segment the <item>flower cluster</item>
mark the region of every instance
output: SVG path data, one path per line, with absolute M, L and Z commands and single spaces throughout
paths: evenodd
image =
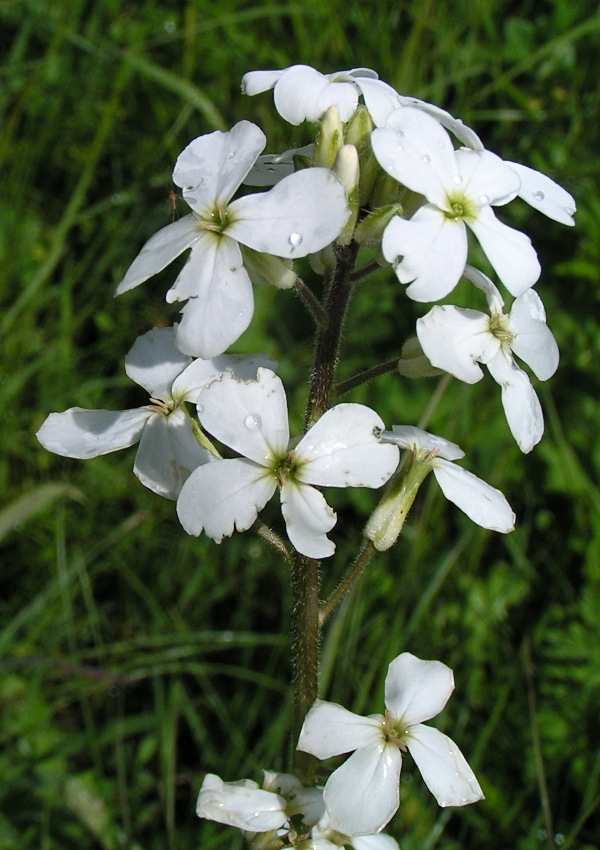
M 289 545 L 259 523 L 258 514 L 278 490 L 286 536 L 303 565 L 334 555 L 335 544 L 328 536 L 338 520 L 320 488 L 387 488 L 365 526 L 363 552 L 384 551 L 395 542 L 422 481 L 432 470 L 445 496 L 482 527 L 502 533 L 511 532 L 516 518 L 502 493 L 455 463 L 464 456 L 458 445 L 408 424 L 387 427 L 377 412 L 362 404 L 338 401 L 333 380 L 352 286 L 377 266 L 389 267 L 392 284 L 418 303 L 435 302 L 449 295 L 463 277 L 485 296 L 488 312 L 452 305 L 434 306 L 416 322 L 416 339 L 406 342 L 398 372 L 413 377 L 446 373 L 470 384 L 481 380 L 483 363 L 502 388 L 502 402 L 510 430 L 522 452 L 529 452 L 543 436 L 543 414 L 530 379 L 513 358 L 521 358 L 540 381 L 550 378 L 558 366 L 558 350 L 534 286 L 542 273 L 531 239 L 500 220 L 495 212 L 518 197 L 556 222 L 573 225 L 574 199 L 546 175 L 488 152 L 475 132 L 440 107 L 400 94 L 365 67 L 324 75 L 304 64 L 280 70 L 250 72 L 243 78 L 243 92 L 254 96 L 272 89 L 277 112 L 289 123 L 318 122 L 313 145 L 265 156 L 266 136 L 249 120 L 193 139 L 178 156 L 172 176 L 191 212 L 148 239 L 116 288 L 117 295 L 135 288 L 188 252 L 187 260 L 166 295 L 167 302 L 183 302 L 180 321 L 169 328 L 153 328 L 137 340 L 125 358 L 125 373 L 151 395 L 146 406 L 119 412 L 75 408 L 49 415 L 36 435 L 46 449 L 69 458 L 90 458 L 139 443 L 134 470 L 141 483 L 176 503 L 179 520 L 190 536 L 203 533 L 216 542 L 254 526 L 289 556 Z M 390 664 L 385 685 L 385 713 L 361 718 L 338 705 L 317 700 L 305 718 L 297 748 L 322 760 L 353 752 L 321 787 L 305 788 L 294 775 L 267 773 L 264 788 L 249 780 L 227 784 L 213 774 L 206 775 L 198 800 L 198 815 L 241 829 L 255 850 L 329 850 L 344 845 L 360 850 L 398 850 L 394 839 L 379 834 L 398 808 L 402 753 L 409 751 L 440 806 L 461 806 L 483 798 L 479 784 L 455 743 L 423 722 L 441 712 L 453 688 L 453 674 L 442 662 L 421 660 L 405 651 Z M 290 439 L 285 388 L 270 356 L 227 354 L 251 323 L 254 307 L 253 283 L 297 290 L 316 322 L 316 345 L 303 433 Z M 498 279 L 514 299 L 507 314 L 499 289 L 485 273 L 468 264 L 470 230 Z M 297 276 L 293 263 L 303 257 L 326 279 L 321 301 Z M 375 375 L 364 373 L 349 382 L 353 387 Z

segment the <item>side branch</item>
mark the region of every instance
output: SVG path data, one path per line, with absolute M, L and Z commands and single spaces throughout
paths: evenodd
M 341 396 L 355 388 L 388 372 L 396 370 L 398 365 L 399 357 L 393 359 L 356 375 L 349 379 L 337 385 L 333 390 L 333 394 L 336 398 Z
M 349 592 L 353 585 L 376 552 L 373 543 L 369 540 L 365 544 L 350 569 L 330 596 L 323 604 L 320 608 L 319 615 L 319 625 L 322 626 L 330 615 L 340 603 L 345 595 Z

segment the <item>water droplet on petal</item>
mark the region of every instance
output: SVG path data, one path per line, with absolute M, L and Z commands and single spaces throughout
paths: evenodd
M 490 199 L 489 198 L 487 195 L 483 194 L 480 197 L 480 202 L 483 204 L 488 204 Z
M 565 208 L 565 212 L 569 215 L 573 215 L 576 211 L 576 207 L 569 205 L 568 204 Z
M 226 160 L 230 160 L 234 158 L 235 154 L 235 151 L 231 151 L 231 152 L 227 154 Z
M 459 175 L 455 175 L 453 178 L 453 183 L 456 185 L 461 185 L 463 181 L 463 178 Z
M 298 233 L 292 233 L 289 238 L 289 242 L 293 247 L 297 247 L 298 246 L 302 243 L 303 239 L 303 237 Z
M 404 132 L 401 130 L 397 130 L 396 132 L 398 137 L 402 137 L 404 136 Z
M 272 158 L 274 163 L 280 163 L 282 159 L 283 158 L 279 155 Z
M 424 154 L 422 157 L 422 161 L 426 164 L 430 164 L 431 160 L 431 156 L 427 154 Z
M 197 404 L 197 411 L 200 415 L 204 410 L 204 406 L 201 404 Z
M 246 428 L 251 431 L 255 431 L 259 428 L 261 424 L 261 420 L 259 415 L 255 414 L 249 414 L 244 420 L 244 424 Z
M 536 191 L 533 195 L 534 199 L 538 201 L 543 201 L 545 197 L 544 193 L 540 191 Z

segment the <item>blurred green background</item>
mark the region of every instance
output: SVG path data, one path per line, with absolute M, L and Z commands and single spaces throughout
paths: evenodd
M 496 384 L 488 377 L 472 388 L 453 381 L 434 409 L 429 427 L 465 448 L 467 467 L 505 492 L 518 516 L 517 530 L 507 537 L 482 531 L 445 501 L 432 477 L 423 487 L 399 545 L 375 561 L 323 636 L 323 695 L 359 712 L 380 711 L 386 664 L 403 650 L 452 666 L 458 687 L 437 724 L 455 739 L 478 774 L 487 800 L 463 810 L 439 810 L 407 756 L 402 782 L 402 806 L 389 828 L 404 850 L 532 850 L 545 847 L 600 848 L 600 529 L 599 292 L 600 13 L 596 3 L 573 0 L 362 0 L 268 4 L 198 0 L 3 0 L 1 7 L 0 278 L 2 299 L 0 586 L 0 850 L 187 850 L 242 847 L 238 831 L 196 819 L 194 798 L 207 770 L 232 780 L 286 767 L 290 705 L 287 633 L 289 610 L 287 567 L 249 532 L 220 545 L 185 537 L 171 504 L 145 490 L 131 474 L 134 449 L 83 463 L 61 459 L 42 450 L 33 435 L 49 412 L 74 406 L 122 409 L 145 404 L 144 392 L 125 378 L 122 359 L 140 332 L 174 321 L 178 308 L 163 301 L 174 268 L 115 301 L 113 290 L 146 238 L 173 218 L 167 201 L 174 158 L 193 137 L 247 118 L 262 126 L 271 152 L 309 141 L 308 128 L 290 128 L 277 118 L 270 94 L 243 99 L 238 86 L 245 71 L 307 62 L 323 72 L 368 65 L 399 91 L 433 101 L 466 120 L 497 154 L 545 171 L 575 195 L 579 208 L 575 230 L 556 225 L 517 200 L 500 217 L 530 234 L 542 261 L 540 292 L 563 357 L 557 375 L 539 389 L 546 415 L 546 437 L 530 456 L 522 457 L 507 429 Z M 409 301 L 391 273 L 383 271 L 360 287 L 346 330 L 341 379 L 397 354 L 424 308 Z M 255 319 L 235 350 L 267 352 L 279 360 L 296 429 L 301 421 L 311 357 L 310 322 L 293 293 L 257 290 Z M 348 397 L 375 406 L 388 424 L 416 424 L 436 383 L 388 375 Z M 339 551 L 323 568 L 323 593 L 330 592 L 359 543 L 361 527 L 376 493 L 328 493 L 341 518 L 333 533 Z M 262 518 L 281 527 L 275 501 Z M 450 300 L 464 304 L 469 292 L 460 287 Z M 547 835 L 543 806 L 551 813 L 553 830 Z

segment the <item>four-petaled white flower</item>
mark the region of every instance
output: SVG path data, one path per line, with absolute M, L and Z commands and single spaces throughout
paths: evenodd
M 198 401 L 198 415 L 203 427 L 218 440 L 241 454 L 241 458 L 220 460 L 194 471 L 182 489 L 176 509 L 185 531 L 196 536 L 203 531 L 218 543 L 225 536 L 248 529 L 279 485 L 281 492 L 281 504 L 289 538 L 297 550 L 308 557 L 321 558 L 331 556 L 336 548 L 325 534 L 335 526 L 336 516 L 316 487 L 325 486 L 339 487 L 360 486 L 375 488 L 385 484 L 397 466 L 399 453 L 395 446 L 382 444 L 378 436 L 384 425 L 379 416 L 369 408 L 359 404 L 340 404 L 326 412 L 299 441 L 290 443 L 285 391 L 279 378 L 268 369 L 259 369 L 256 381 L 242 382 L 227 374 L 202 392 Z
M 324 801 L 333 828 L 348 835 L 370 835 L 378 832 L 387 824 L 399 807 L 399 782 L 403 751 L 409 750 L 427 785 L 440 806 L 461 806 L 483 799 L 483 794 L 475 776 L 455 743 L 438 730 L 422 724 L 443 709 L 454 687 L 452 670 L 440 662 L 420 660 L 410 653 L 402 653 L 389 666 L 385 684 L 385 714 L 361 717 L 334 703 L 317 700 L 307 714 L 298 742 L 298 748 L 323 759 L 354 751 L 344 764 L 332 773 L 324 787 Z
M 199 817 L 236 827 L 244 831 L 257 832 L 266 832 L 284 827 L 288 822 L 287 802 L 284 797 L 272 791 L 261 789 L 257 783 L 248 779 L 232 782 L 224 782 L 217 775 L 207 774 L 204 779 L 197 799 L 196 813 Z
M 522 359 L 532 370 L 539 380 L 546 380 L 554 374 L 558 365 L 559 355 L 557 344 L 547 325 L 543 304 L 535 291 L 529 290 L 515 300 L 508 315 L 503 312 L 504 303 L 498 290 L 485 274 L 467 265 L 464 275 L 485 293 L 491 315 L 474 310 L 449 306 L 436 306 L 428 314 L 417 321 L 417 333 L 424 352 L 432 364 L 468 383 L 475 383 L 483 377 L 483 372 L 478 363 L 486 364 L 492 376 L 502 387 L 502 402 L 510 429 L 522 451 L 529 452 L 542 438 L 544 427 L 541 406 L 527 374 L 514 363 L 513 353 Z
M 433 301 L 444 297 L 455 287 L 465 267 L 468 253 L 467 224 L 474 233 L 499 277 L 513 295 L 519 296 L 536 282 L 540 273 L 540 266 L 529 237 L 497 221 L 491 205 L 503 205 L 513 199 L 520 189 L 520 179 L 515 170 L 489 151 L 460 149 L 455 151 L 448 135 L 435 119 L 419 110 L 406 107 L 392 113 L 385 128 L 373 130 L 371 141 L 376 158 L 384 170 L 401 183 L 427 200 L 408 221 L 395 216 L 385 230 L 382 242 L 383 255 L 392 265 L 401 283 L 411 283 L 406 292 L 416 301 Z
M 183 317 L 177 329 L 177 345 L 184 352 L 208 359 L 225 351 L 247 328 L 253 313 L 253 295 L 250 277 L 244 263 L 244 249 L 290 260 L 321 250 L 338 236 L 350 214 L 344 187 L 329 169 L 309 168 L 289 175 L 268 192 L 248 195 L 229 203 L 266 144 L 266 138 L 258 126 L 242 120 L 228 132 L 216 131 L 193 140 L 179 156 L 173 174 L 173 180 L 183 191 L 183 197 L 194 212 L 156 233 L 144 246 L 116 290 L 116 295 L 128 291 L 160 271 L 188 248 L 192 248 L 188 261 L 167 294 L 168 302 L 188 300 L 182 311 Z
M 390 114 L 399 107 L 408 106 L 419 108 L 433 116 L 466 145 L 474 149 L 483 149 L 483 145 L 475 132 L 441 108 L 416 98 L 400 95 L 388 84 L 379 79 L 376 72 L 366 67 L 324 74 L 307 65 L 295 65 L 281 70 L 248 72 L 242 79 L 242 93 L 253 96 L 274 88 L 275 107 L 284 120 L 294 125 L 307 121 L 315 122 L 321 119 L 330 106 L 335 105 L 342 122 L 347 122 L 356 110 L 361 95 L 375 126 L 384 126 Z
M 137 339 L 125 359 L 125 370 L 128 376 L 150 393 L 150 405 L 126 411 L 90 410 L 75 407 L 61 413 L 50 414 L 37 433 L 38 440 L 47 450 L 65 457 L 84 459 L 93 458 L 140 442 L 133 470 L 140 482 L 156 493 L 170 499 L 177 499 L 183 483 L 193 469 L 216 459 L 213 453 L 198 442 L 190 419 L 185 410 L 185 402 L 195 404 L 202 388 L 222 375 L 224 371 L 231 370 L 243 378 L 255 377 L 258 366 L 273 365 L 273 361 L 264 355 L 240 359 L 224 355 L 210 360 L 193 359 L 181 353 L 174 344 L 174 328 L 155 328 Z

